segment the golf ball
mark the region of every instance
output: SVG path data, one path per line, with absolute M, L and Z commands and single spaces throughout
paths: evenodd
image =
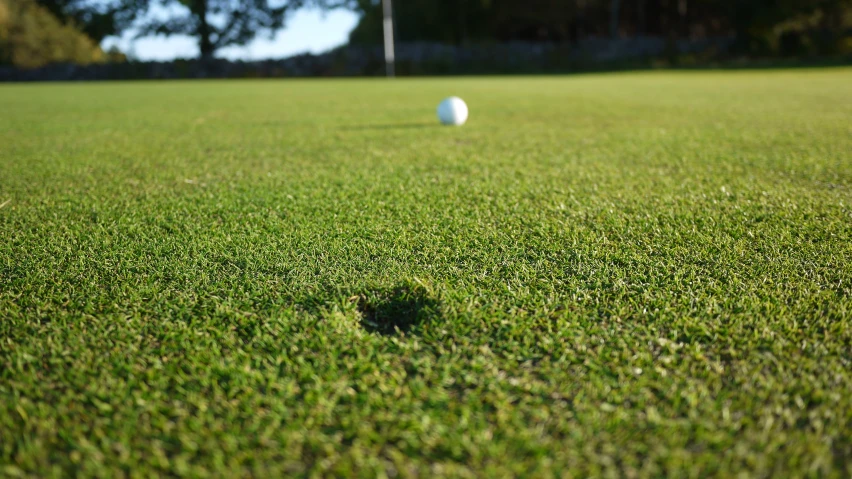
M 465 102 L 461 99 L 457 97 L 449 97 L 442 101 L 438 106 L 437 111 L 438 117 L 442 124 L 447 125 L 463 125 L 466 121 L 468 117 L 468 108 Z

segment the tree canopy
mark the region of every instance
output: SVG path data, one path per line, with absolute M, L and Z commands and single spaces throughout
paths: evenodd
M 763 41 L 787 31 L 818 31 L 833 39 L 845 34 L 852 25 L 852 0 L 526 0 L 522 2 L 515 0 L 393 0 L 397 39 L 402 42 L 429 41 L 455 44 L 515 41 L 574 42 L 590 37 L 651 35 L 669 37 L 698 37 L 716 35 L 735 35 L 744 42 Z M 382 13 L 380 0 L 352 0 L 349 5 L 363 16 L 349 38 L 356 44 L 380 44 L 382 36 Z
M 523 0 L 394 0 L 397 40 L 404 42 L 423 41 L 458 44 L 519 41 L 573 43 L 591 37 L 624 37 L 644 35 L 672 38 L 695 38 L 724 35 L 736 36 L 741 46 L 751 51 L 797 51 L 804 48 L 822 53 L 835 51 L 842 42 L 850 43 L 849 34 L 852 23 L 852 0 Z M 77 25 L 97 44 L 107 37 L 132 29 L 138 37 L 154 35 L 188 35 L 196 38 L 201 58 L 209 58 L 222 47 L 246 44 L 258 35 L 272 35 L 285 24 L 288 14 L 309 4 L 324 8 L 347 7 L 359 13 L 362 18 L 349 36 L 352 44 L 382 44 L 382 17 L 381 0 L 34 0 L 66 23 Z
M 6 63 L 25 68 L 33 68 L 56 62 L 69 62 L 81 64 L 98 63 L 106 60 L 107 56 L 93 40 L 70 24 L 60 21 L 47 10 L 38 5 L 32 0 L 0 0 L 0 63 Z
M 100 43 L 107 36 L 119 34 L 133 23 L 139 14 L 147 9 L 150 0 L 36 0 L 37 3 L 61 20 L 67 23 L 72 23 L 96 43 Z
M 198 39 L 199 51 L 202 58 L 211 58 L 215 51 L 230 45 L 244 45 L 260 34 L 272 35 L 283 26 L 287 15 L 304 4 L 303 0 L 161 0 L 162 6 L 178 12 L 167 18 L 153 16 L 145 20 L 140 27 L 139 36 L 158 35 L 189 35 Z
M 79 24 L 84 32 L 94 41 L 99 42 L 109 35 L 118 35 L 130 29 L 136 32 L 136 38 L 157 35 L 188 35 L 196 38 L 201 58 L 210 58 L 218 50 L 226 46 L 246 44 L 258 35 L 272 35 L 283 26 L 287 15 L 306 4 L 305 0 L 37 0 L 40 4 L 59 17 Z

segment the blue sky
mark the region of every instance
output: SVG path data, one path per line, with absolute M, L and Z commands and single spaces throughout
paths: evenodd
M 355 13 L 344 10 L 325 12 L 314 10 L 300 10 L 289 18 L 285 25 L 271 40 L 267 37 L 259 37 L 244 47 L 230 47 L 220 50 L 217 56 L 233 59 L 249 60 L 285 57 L 304 52 L 320 53 L 347 42 L 349 33 L 359 20 Z M 115 44 L 124 52 L 139 60 L 170 60 L 176 58 L 191 58 L 197 56 L 198 50 L 195 39 L 181 36 L 165 37 L 161 36 L 132 40 L 132 33 L 128 33 L 120 38 L 113 37 L 105 39 L 102 45 L 107 48 Z

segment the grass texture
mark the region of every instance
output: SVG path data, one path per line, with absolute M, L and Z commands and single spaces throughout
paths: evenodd
M 0 85 L 0 459 L 0 474 L 13 477 L 111 476 L 582 477 L 851 477 L 852 464 L 852 69 L 791 71 L 643 73 L 562 77 L 435 79 L 106 83 Z M 459 128 L 438 126 L 433 109 L 449 94 L 464 97 L 471 109 L 469 124 Z

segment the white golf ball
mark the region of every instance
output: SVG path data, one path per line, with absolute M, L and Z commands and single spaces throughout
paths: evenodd
M 438 117 L 442 124 L 447 125 L 463 125 L 466 121 L 468 117 L 468 108 L 465 102 L 461 99 L 457 97 L 449 97 L 442 101 L 437 108 Z

